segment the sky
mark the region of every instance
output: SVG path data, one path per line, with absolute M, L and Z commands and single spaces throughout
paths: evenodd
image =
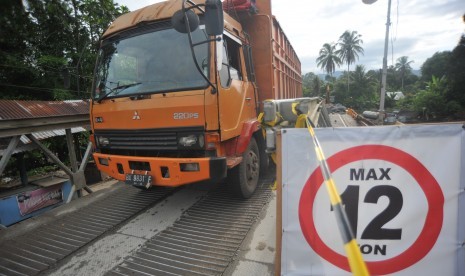
M 294 48 L 301 62 L 303 74 L 310 72 L 317 74 L 325 73 L 322 69 L 317 67 L 316 59 L 324 43 L 336 43 L 345 30 L 356 31 L 362 35 L 364 55 L 360 55 L 355 65 L 363 64 L 366 70 L 375 69 L 381 69 L 384 52 L 388 4 L 388 0 L 380 0 L 370 5 L 365 4 L 360 0 L 323 0 L 319 1 L 303 0 L 272 0 L 272 11 Z M 452 51 L 458 43 L 460 37 L 465 31 L 465 24 L 461 18 L 465 13 L 465 0 L 392 0 L 391 7 L 391 22 L 389 42 L 389 49 L 387 61 L 388 66 L 395 65 L 397 59 L 402 56 L 406 56 L 414 62 L 410 66 L 417 71 L 423 63 L 437 52 Z M 161 2 L 160 0 L 114 0 L 121 5 L 125 5 L 132 11 L 154 3 Z M 347 70 L 347 65 L 343 65 L 335 71 Z M 350 68 L 355 68 L 353 63 Z

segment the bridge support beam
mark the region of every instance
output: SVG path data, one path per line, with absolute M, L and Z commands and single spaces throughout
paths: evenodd
M 84 173 L 92 147 L 92 143 L 90 141 L 87 148 L 86 153 L 82 161 L 81 165 L 78 169 L 75 151 L 74 150 L 74 145 L 72 142 L 72 138 L 70 129 L 66 129 L 67 137 L 68 149 L 69 151 L 72 169 L 70 169 L 64 164 L 60 161 L 58 157 L 54 154 L 38 140 L 31 134 L 25 135 L 44 152 L 47 157 L 48 157 L 56 164 L 69 176 L 72 183 L 72 191 L 67 201 L 68 202 L 70 201 L 76 191 L 80 191 L 81 189 L 85 189 L 89 193 L 93 192 L 86 184 Z
M 17 136 L 12 137 L 7 148 L 2 157 L 0 161 L 0 174 L 1 176 L 3 172 L 14 151 L 20 140 L 20 136 L 19 135 Z

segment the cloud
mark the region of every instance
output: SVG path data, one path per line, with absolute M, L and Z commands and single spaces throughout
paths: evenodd
M 370 5 L 365 5 L 359 0 L 329 0 L 319 1 L 297 0 L 271 0 L 273 5 L 273 12 L 301 61 L 303 73 L 312 72 L 317 73 L 322 72 L 316 65 L 315 61 L 321 48 L 324 43 L 336 42 L 345 30 L 357 31 L 362 36 L 365 55 L 360 57 L 357 64 L 364 64 L 367 70 L 381 68 L 384 51 L 384 44 L 388 1 L 380 0 Z M 410 60 L 414 60 L 413 68 L 420 68 L 424 61 L 439 51 L 452 50 L 457 44 L 459 39 L 465 28 L 461 17 L 465 14 L 464 0 L 416 0 L 402 1 L 392 1 L 391 8 L 391 21 L 388 64 L 392 65 L 400 56 L 408 56 Z M 138 1 L 124 0 L 119 2 L 126 5 L 132 10 L 160 1 L 156 0 L 144 0 Z
M 406 9 L 409 13 L 417 15 L 424 17 L 436 17 L 440 16 L 449 15 L 454 17 L 458 17 L 462 16 L 465 12 L 465 5 L 463 0 L 457 0 L 447 1 L 439 0 L 421 1 L 415 0 L 417 1 L 407 1 L 405 5 L 406 5 Z

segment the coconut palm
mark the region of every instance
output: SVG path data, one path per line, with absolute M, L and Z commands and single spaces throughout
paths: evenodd
M 403 56 L 399 58 L 398 58 L 396 63 L 395 66 L 396 71 L 400 72 L 401 76 L 401 89 L 403 92 L 404 88 L 404 78 L 406 73 L 411 71 L 412 69 L 410 65 L 410 64 L 414 62 L 413 60 L 408 60 L 408 58 L 407 56 Z
M 319 52 L 319 57 L 316 59 L 318 67 L 319 67 L 325 71 L 325 72 L 331 76 L 334 72 L 336 67 L 342 64 L 341 59 L 337 56 L 336 51 L 336 45 L 333 43 L 325 43 Z
M 364 65 L 357 65 L 352 75 L 353 80 L 358 86 L 363 87 L 368 87 L 373 85 L 376 84 L 376 77 L 370 72 L 367 73 Z
M 364 65 L 356 65 L 352 75 L 353 84 L 357 91 L 359 95 L 357 96 L 362 96 L 366 98 L 370 98 L 372 96 L 371 94 L 373 90 L 374 92 L 374 86 L 376 86 L 377 82 L 376 76 L 371 72 L 366 72 L 365 67 Z
M 361 39 L 361 35 L 356 31 L 351 32 L 347 30 L 340 36 L 338 44 L 339 48 L 335 53 L 340 57 L 341 61 L 347 64 L 348 68 L 347 89 L 349 93 L 349 87 L 350 65 L 353 63 L 359 58 L 359 53 L 363 54 L 365 52 L 361 46 L 363 44 L 363 40 Z

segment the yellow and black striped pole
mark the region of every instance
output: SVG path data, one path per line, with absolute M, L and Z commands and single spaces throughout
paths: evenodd
M 360 252 L 348 219 L 342 204 L 342 201 L 332 177 L 321 147 L 313 129 L 311 122 L 307 116 L 307 128 L 312 138 L 315 147 L 315 151 L 325 180 L 325 185 L 329 194 L 332 207 L 335 212 L 336 218 L 347 256 L 350 268 L 353 274 L 354 275 L 361 276 L 370 275 Z

